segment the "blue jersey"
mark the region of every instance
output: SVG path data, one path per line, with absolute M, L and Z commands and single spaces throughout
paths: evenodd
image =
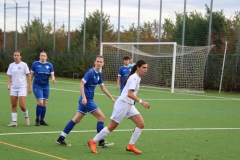
M 49 79 L 50 75 L 54 73 L 54 69 L 52 64 L 48 62 L 42 63 L 39 61 L 35 61 L 34 63 L 33 61 L 31 68 L 31 72 L 35 74 L 34 75 L 33 88 L 49 88 Z
M 82 79 L 82 80 L 85 84 L 84 85 L 84 90 L 86 97 L 86 99 L 93 99 L 94 97 L 94 92 L 96 85 L 103 85 L 103 83 L 102 74 L 99 72 L 97 72 L 92 68 L 88 70 L 85 75 Z
M 125 88 L 124 87 L 124 82 L 130 72 L 132 68 L 132 66 L 121 66 L 118 72 L 118 76 L 122 77 L 121 78 L 120 81 L 121 85 L 121 89 Z

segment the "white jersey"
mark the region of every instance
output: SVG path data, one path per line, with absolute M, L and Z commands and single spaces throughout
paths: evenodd
M 130 77 L 129 77 L 125 86 L 123 89 L 123 90 L 119 98 L 120 99 L 130 104 L 134 104 L 134 100 L 132 100 L 132 99 L 128 97 L 128 91 L 130 90 L 134 90 L 134 95 L 136 96 L 137 93 L 139 89 L 140 85 L 141 78 L 139 77 L 137 73 L 132 74 Z
M 10 64 L 7 71 L 7 75 L 11 76 L 11 90 L 16 91 L 17 91 L 22 88 L 26 88 L 27 87 L 26 76 L 26 75 L 30 73 L 29 69 L 26 63 L 25 62 L 21 62 L 17 64 L 14 62 Z

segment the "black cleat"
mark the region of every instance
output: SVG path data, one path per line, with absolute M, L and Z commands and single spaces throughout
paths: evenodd
M 36 119 L 35 124 L 35 126 L 40 126 L 40 122 L 39 119 Z
M 105 141 L 101 143 L 99 141 L 99 143 L 98 147 L 102 148 L 109 147 L 113 145 L 114 145 L 114 143 L 110 143 L 110 142 Z
M 41 120 L 40 123 L 40 125 L 49 126 L 45 121 Z
M 67 144 L 62 138 L 58 138 L 56 142 L 56 144 L 60 145 L 67 146 Z

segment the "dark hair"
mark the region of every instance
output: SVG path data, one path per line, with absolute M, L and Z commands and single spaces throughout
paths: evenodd
M 104 59 L 105 58 L 101 55 L 97 55 L 94 61 L 95 62 L 97 58 L 100 58 Z M 93 63 L 93 67 L 95 67 L 95 63 Z
M 45 53 L 47 56 L 47 52 L 45 51 L 41 51 L 40 54 L 43 53 Z
M 130 76 L 136 72 L 137 68 L 137 67 L 141 67 L 142 65 L 147 64 L 144 60 L 138 60 L 134 66 L 132 68 L 130 72 L 124 82 L 124 85 L 126 85 L 127 81 Z
M 17 52 L 20 54 L 21 57 L 21 52 L 19 50 L 15 50 L 14 53 Z
M 125 60 L 130 60 L 130 57 L 128 56 L 126 56 L 122 59 Z

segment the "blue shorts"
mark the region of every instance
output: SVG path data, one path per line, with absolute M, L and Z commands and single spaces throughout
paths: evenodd
M 91 99 L 87 99 L 87 104 L 85 105 L 82 104 L 82 96 L 80 96 L 78 102 L 79 102 L 78 111 L 79 112 L 83 113 L 84 114 L 91 113 L 99 109 L 99 108 L 95 102 Z
M 50 90 L 49 88 L 42 89 L 38 88 L 33 88 L 33 91 L 35 96 L 37 100 L 48 100 L 49 96 Z

